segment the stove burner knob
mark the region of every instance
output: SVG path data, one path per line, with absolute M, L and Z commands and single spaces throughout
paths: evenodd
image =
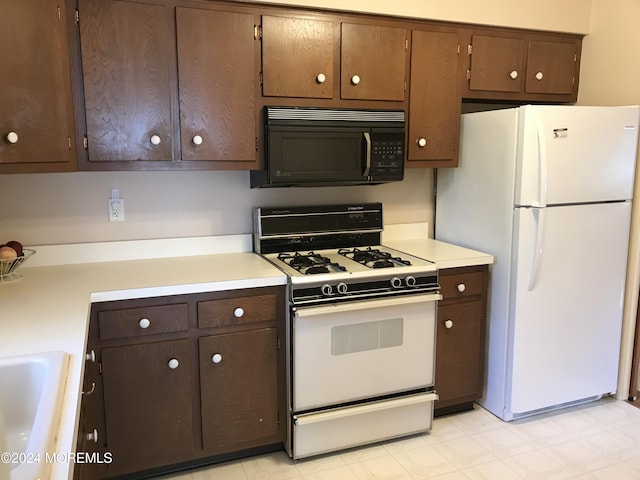
M 397 277 L 393 277 L 390 282 L 393 289 L 394 288 L 399 288 L 402 286 L 402 282 L 401 279 Z
M 412 287 L 416 285 L 416 281 L 415 277 L 411 276 L 407 276 L 405 279 L 406 285 Z
M 348 287 L 344 282 L 340 282 L 337 286 L 337 288 L 338 292 L 342 294 L 346 294 L 348 289 Z
M 321 292 L 326 296 L 328 296 L 332 294 L 332 286 L 328 284 L 324 284 L 321 288 Z

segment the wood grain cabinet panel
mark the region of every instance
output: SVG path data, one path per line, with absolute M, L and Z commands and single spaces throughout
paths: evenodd
M 105 340 L 119 338 L 134 337 L 184 331 L 188 329 L 188 304 L 165 305 L 98 312 L 98 322 L 100 339 Z
M 334 22 L 303 18 L 270 16 L 266 15 L 262 17 L 262 65 L 263 79 L 262 92 L 263 96 L 315 98 L 333 98 L 334 76 Z
M 192 377 L 193 371 L 189 340 L 177 340 L 115 347 L 102 349 L 104 400 L 106 416 L 106 442 L 114 460 L 109 469 L 109 474 L 114 475 L 148 469 L 182 461 L 191 457 L 194 447 L 192 390 L 193 391 Z
M 457 166 L 460 123 L 461 99 L 458 81 L 460 41 L 457 32 L 420 31 L 414 30 L 411 35 L 411 64 L 408 121 L 408 165 L 437 167 Z
M 435 414 L 440 415 L 472 408 L 474 402 L 482 397 L 484 384 L 486 339 L 486 318 L 488 287 L 488 265 L 442 269 L 439 273 L 439 281 L 443 298 L 437 306 L 435 386 L 440 398 L 435 405 Z
M 230 298 L 213 300 L 198 302 L 198 328 L 205 328 L 247 325 L 252 323 L 270 321 L 275 321 L 277 317 L 277 306 L 276 295 L 272 294 L 265 295 L 241 296 Z
M 42 172 L 74 170 L 76 166 L 74 125 L 72 107 L 66 20 L 67 14 L 64 3 L 48 0 L 3 1 L 0 19 L 0 43 L 3 47 L 2 62 L 0 69 L 0 173 Z
M 171 10 L 165 6 L 121 0 L 79 0 L 80 32 L 89 162 L 134 161 L 171 161 L 173 136 L 171 128 L 171 86 L 170 82 L 171 56 Z
M 341 28 L 341 99 L 404 101 L 405 95 L 405 76 L 407 52 L 407 30 L 403 28 L 360 24 L 342 23 Z
M 176 13 L 180 114 L 181 158 L 186 161 L 198 160 L 256 161 L 256 121 L 254 99 L 255 74 L 254 69 L 254 15 L 241 13 L 178 7 Z
M 209 454 L 217 454 L 279 442 L 278 412 L 277 333 L 275 327 L 199 338 L 200 378 L 201 390 L 203 449 Z
M 578 53 L 578 44 L 574 41 L 569 42 L 529 41 L 528 49 L 527 71 L 525 89 L 527 93 L 552 94 L 573 94 L 575 85 L 575 69 Z
M 482 35 L 472 35 L 471 73 L 469 83 L 469 89 L 502 92 L 521 92 L 525 71 L 525 66 L 523 54 L 525 44 L 524 39 L 497 37 Z

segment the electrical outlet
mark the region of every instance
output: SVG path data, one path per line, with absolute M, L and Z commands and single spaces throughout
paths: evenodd
M 122 222 L 125 220 L 124 211 L 124 199 L 119 197 L 119 190 L 113 189 L 111 198 L 108 201 L 109 222 Z

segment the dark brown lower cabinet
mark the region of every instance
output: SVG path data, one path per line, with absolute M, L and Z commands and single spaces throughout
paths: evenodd
M 194 371 L 191 361 L 189 339 L 108 348 L 102 349 L 102 358 L 106 431 L 106 442 L 114 460 L 109 469 L 111 475 L 152 468 L 178 462 L 193 455 L 192 378 Z
M 435 386 L 440 398 L 435 405 L 435 414 L 439 415 L 472 408 L 474 401 L 480 399 L 483 393 L 485 366 L 486 311 L 487 299 L 488 265 L 440 270 L 440 281 L 443 298 L 438 306 L 436 340 L 436 357 Z
M 274 327 L 251 331 L 204 337 L 199 338 L 200 372 L 202 411 L 203 447 L 206 453 L 218 454 L 255 447 L 279 441 L 277 389 L 277 332 Z M 234 389 L 227 386 L 234 385 Z
M 280 345 L 286 312 L 285 287 L 277 286 L 97 303 L 92 305 L 77 444 L 78 452 L 95 453 L 111 461 L 74 466 L 74 480 L 89 480 L 111 478 L 138 479 L 245 455 L 252 452 L 280 448 L 285 432 L 281 418 L 285 418 L 286 400 L 284 384 L 285 357 Z

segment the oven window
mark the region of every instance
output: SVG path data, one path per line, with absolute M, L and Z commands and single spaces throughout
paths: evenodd
M 392 347 L 401 346 L 403 342 L 403 318 L 393 318 L 384 320 L 336 326 L 331 329 L 331 333 L 332 337 L 331 344 L 332 355 L 340 355 Z

